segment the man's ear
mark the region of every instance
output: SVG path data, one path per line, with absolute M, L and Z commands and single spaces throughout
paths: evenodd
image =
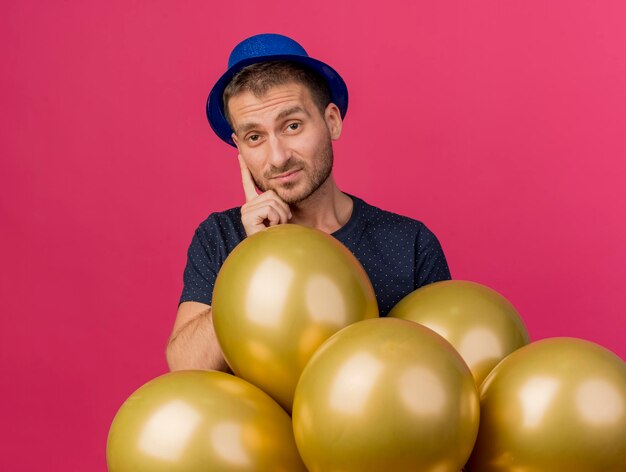
M 237 137 L 235 133 L 234 132 L 231 134 L 231 138 L 237 147 L 237 149 L 239 149 Z
M 342 130 L 342 120 L 341 116 L 340 111 L 336 105 L 332 102 L 325 108 L 324 118 L 332 140 L 336 140 L 340 137 Z

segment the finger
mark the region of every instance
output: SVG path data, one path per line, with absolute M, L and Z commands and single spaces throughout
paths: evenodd
M 274 226 L 280 224 L 281 218 L 279 213 L 276 209 L 266 205 L 260 208 L 257 208 L 247 215 L 246 220 L 253 224 L 251 225 L 256 228 L 262 229 L 268 226 Z M 244 222 L 244 227 L 246 226 Z
M 279 214 L 280 218 L 280 224 L 288 223 L 288 222 L 291 217 L 291 213 L 288 207 L 281 201 L 272 201 L 272 208 Z
M 269 222 L 269 226 L 275 226 L 279 224 L 281 224 L 281 215 L 274 207 L 270 207 L 267 216 L 267 218 Z
M 290 218 L 292 217 L 290 208 L 288 204 L 282 200 L 274 190 L 269 190 L 258 196 L 257 200 L 260 202 L 270 202 L 270 201 L 275 203 L 277 207 L 281 208 L 285 214 Z
M 238 154 L 238 158 L 242 177 L 242 181 L 246 202 L 248 202 L 258 197 L 255 184 L 250 171 L 243 160 L 242 156 Z
M 249 214 L 254 214 L 257 221 L 265 219 L 269 219 L 269 215 L 272 211 L 279 215 L 279 223 L 287 223 L 290 218 L 290 212 L 282 207 L 277 201 L 273 200 L 267 200 L 253 204 L 247 211 L 252 212 Z

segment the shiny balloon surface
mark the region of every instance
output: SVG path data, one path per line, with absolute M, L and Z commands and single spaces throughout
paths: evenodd
M 414 321 L 431 328 L 451 343 L 462 356 L 470 368 L 478 387 L 493 368 L 511 352 L 529 343 L 529 336 L 522 320 L 512 304 L 497 292 L 483 285 L 471 281 L 451 280 L 438 282 L 420 288 L 403 298 L 391 311 L 388 316 Z
M 119 409 L 110 428 L 107 445 L 107 463 L 109 472 L 142 472 L 267 471 L 306 471 L 295 446 L 290 418 L 278 404 L 258 388 L 231 375 L 219 372 L 193 371 L 180 371 L 163 375 L 147 383 L 132 394 Z
M 234 373 L 261 388 L 279 402 L 287 411 L 291 411 L 294 390 L 302 370 L 315 350 L 331 335 L 354 322 L 378 316 L 378 309 L 374 291 L 366 272 L 351 252 L 333 237 L 321 231 L 294 224 L 285 224 L 272 227 L 251 236 L 240 243 L 227 258 L 217 277 L 213 297 L 213 320 L 217 337 L 225 357 Z
M 535 342 L 514 352 L 499 364 L 486 379 L 481 388 L 481 418 L 478 439 L 467 470 L 478 472 L 506 472 L 510 471 L 541 472 L 565 471 L 570 472 L 626 472 L 626 364 L 611 352 L 591 342 L 573 338 L 552 338 Z
M 479 415 L 478 391 L 468 367 L 450 344 L 430 329 L 405 320 L 381 318 L 359 322 L 341 330 L 320 347 L 304 370 L 296 390 L 292 416 L 297 447 L 310 472 L 321 471 L 363 472 L 372 471 L 423 471 L 458 472 L 469 456 L 477 434 Z

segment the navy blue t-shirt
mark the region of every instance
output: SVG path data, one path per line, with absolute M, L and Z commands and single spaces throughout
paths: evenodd
M 331 235 L 341 242 L 355 255 L 366 271 L 373 285 L 379 308 L 380 316 L 384 316 L 403 298 L 415 289 L 433 282 L 450 279 L 450 272 L 440 244 L 434 234 L 420 221 L 377 208 L 352 195 L 345 193 L 353 199 L 353 211 L 347 223 Z M 196 230 L 188 250 L 188 259 L 184 274 L 184 288 L 179 302 L 194 301 L 212 305 L 212 295 L 217 273 L 228 255 L 246 236 L 241 217 L 240 206 L 225 211 L 212 213 Z

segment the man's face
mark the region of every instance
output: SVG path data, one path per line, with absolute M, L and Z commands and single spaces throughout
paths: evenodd
M 323 115 L 315 105 L 307 88 L 299 83 L 290 83 L 271 88 L 263 97 L 257 97 L 248 91 L 237 94 L 230 99 L 228 105 L 229 112 L 234 131 L 233 138 L 258 188 L 264 191 L 272 189 L 288 204 L 294 204 L 304 200 L 316 191 L 329 177 L 333 164 L 332 139 L 338 138 L 341 131 L 341 120 L 339 111 L 334 104 L 330 104 Z

